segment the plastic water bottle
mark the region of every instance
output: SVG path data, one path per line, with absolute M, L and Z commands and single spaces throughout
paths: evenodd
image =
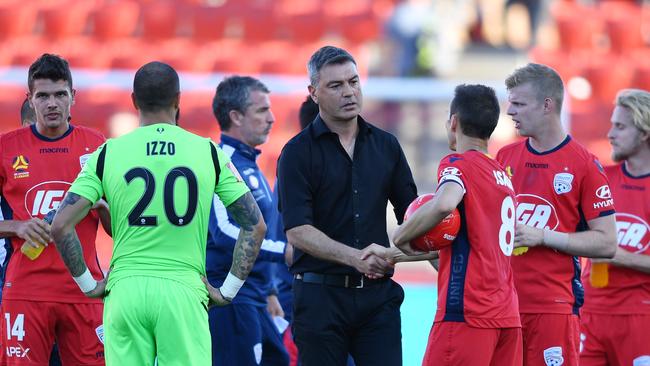
M 512 254 L 516 256 L 522 255 L 526 253 L 528 251 L 529 247 L 528 247 L 522 246 L 524 247 L 518 247 L 513 250 Z
M 592 287 L 598 288 L 602 288 L 608 286 L 609 276 L 609 263 L 593 263 L 592 261 L 591 265 L 590 278 L 590 283 Z
M 30 245 L 28 241 L 24 241 L 26 242 L 21 246 L 21 252 L 30 259 L 34 260 L 39 257 L 43 250 L 44 250 L 45 246 L 39 244 L 36 248 Z M 55 208 L 47 213 L 43 220 L 49 224 L 51 224 L 56 212 Z

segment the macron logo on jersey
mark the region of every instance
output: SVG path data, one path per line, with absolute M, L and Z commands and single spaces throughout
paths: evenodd
M 531 194 L 521 194 L 516 196 L 518 201 L 516 212 L 517 222 L 522 224 L 541 229 L 555 230 L 559 225 L 559 221 L 557 213 L 553 205 L 548 201 L 541 197 Z
M 47 181 L 39 184 L 29 189 L 25 195 L 25 209 L 32 217 L 43 216 L 53 209 L 58 209 L 59 206 L 71 184 L 63 181 Z
M 650 225 L 640 217 L 631 214 L 623 213 L 616 213 L 617 240 L 619 246 L 634 253 L 643 253 L 650 245 Z

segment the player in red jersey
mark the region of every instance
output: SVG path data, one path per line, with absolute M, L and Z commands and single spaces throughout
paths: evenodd
M 459 152 L 449 155 L 441 161 L 438 172 L 438 187 L 434 198 L 422 206 L 396 230 L 393 239 L 396 246 L 410 253 L 408 242 L 436 225 L 458 206 L 462 220 L 460 232 L 452 245 L 439 250 L 438 307 L 423 363 L 432 366 L 482 366 L 506 366 L 522 364 L 522 340 L 517 298 L 510 263 L 515 233 L 515 195 L 509 178 L 500 164 L 487 155 L 488 139 L 496 127 L 499 115 L 499 105 L 494 90 L 482 85 L 461 85 L 456 88 L 450 107 L 450 117 L 446 124 L 450 149 Z
M 616 219 L 618 246 L 615 256 L 611 261 L 605 261 L 605 282 L 598 288 L 591 285 L 589 280 L 592 273 L 591 263 L 587 264 L 583 277 L 585 284 L 585 302 L 581 316 L 581 343 L 580 366 L 650 366 L 650 341 L 647 336 L 650 325 L 650 136 L 650 92 L 630 89 L 619 92 L 611 119 L 612 126 L 608 134 L 612 149 L 612 160 L 622 163 L 607 167 L 605 171 L 610 181 L 611 193 L 616 203 Z
M 30 66 L 28 77 L 29 102 L 36 112 L 36 124 L 0 135 L 0 190 L 2 197 L 2 212 L 4 220 L 0 222 L 0 235 L 9 238 L 7 247 L 8 255 L 0 318 L 0 365 L 47 365 L 54 340 L 58 344 L 63 365 L 104 365 L 103 347 L 102 306 L 101 300 L 87 298 L 71 278 L 54 246 L 47 246 L 33 261 L 20 251 L 24 243 L 33 248 L 51 241 L 48 225 L 41 219 L 51 210 L 57 207 L 87 158 L 105 140 L 101 134 L 84 127 L 70 125 L 70 107 L 73 103 L 74 91 L 68 63 L 58 56 L 44 54 Z M 96 257 L 95 240 L 99 217 L 109 223 L 107 206 L 98 206 L 96 212 L 89 214 L 78 227 L 78 234 L 82 241 L 87 263 L 94 263 L 90 270 L 97 279 L 103 276 Z
M 510 105 L 507 112 L 512 118 L 519 133 L 528 139 L 503 147 L 496 157 L 511 175 L 518 201 L 515 244 L 516 248 L 512 260 L 516 288 L 518 293 L 523 335 L 524 365 L 531 366 L 561 365 L 574 366 L 578 365 L 579 326 L 578 311 L 583 302 L 583 289 L 580 279 L 580 264 L 578 256 L 611 258 L 615 251 L 615 225 L 613 200 L 608 194 L 608 181 L 598 160 L 563 130 L 560 119 L 564 86 L 560 76 L 552 69 L 544 65 L 528 64 L 514 72 L 506 81 Z

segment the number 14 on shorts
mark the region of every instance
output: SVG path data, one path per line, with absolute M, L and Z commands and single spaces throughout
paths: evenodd
M 19 341 L 23 340 L 25 335 L 24 326 L 24 314 L 17 314 L 14 320 L 12 326 L 11 317 L 11 313 L 4 313 L 6 328 L 6 339 L 11 340 L 13 336 Z

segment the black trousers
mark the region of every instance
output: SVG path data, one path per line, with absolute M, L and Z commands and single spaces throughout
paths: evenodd
M 402 366 L 401 328 L 400 307 L 404 298 L 404 292 L 400 285 L 391 280 L 375 284 L 362 288 L 345 288 L 321 284 L 305 283 L 300 280 L 294 280 L 293 334 L 299 353 L 299 359 L 302 366 L 346 366 L 349 353 L 353 358 L 356 366 Z

